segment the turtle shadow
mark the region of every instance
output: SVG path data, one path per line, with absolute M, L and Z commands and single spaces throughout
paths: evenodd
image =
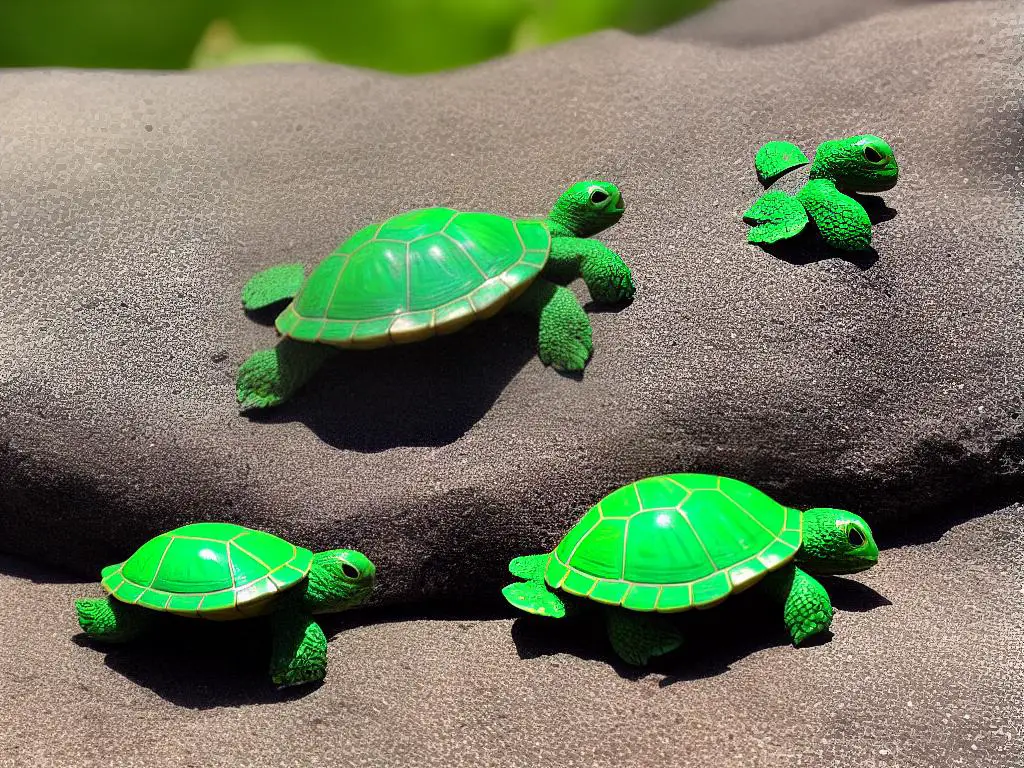
M 813 222 L 809 222 L 803 231 L 797 236 L 771 244 L 760 244 L 761 249 L 777 258 L 796 266 L 806 266 L 831 259 L 837 259 L 847 262 L 861 271 L 866 271 L 875 265 L 881 257 L 873 247 L 858 251 L 846 251 L 828 246 Z
M 301 422 L 333 448 L 372 453 L 399 447 L 439 447 L 453 443 L 472 428 L 486 414 L 519 371 L 536 358 L 536 327 L 527 318 L 503 316 L 475 324 L 450 336 L 437 337 L 419 343 L 364 351 L 343 351 L 327 363 L 308 384 L 289 401 L 271 411 L 246 413 L 252 421 L 270 423 Z
M 798 236 L 771 244 L 760 244 L 763 251 L 796 266 L 804 266 L 830 259 L 840 259 L 863 271 L 870 269 L 877 263 L 880 257 L 877 251 L 872 247 L 858 251 L 846 251 L 834 248 L 827 244 L 812 219 Z M 873 227 L 894 218 L 898 215 L 898 211 L 888 206 L 880 196 L 853 193 L 849 195 L 863 206 Z
M 641 668 L 626 664 L 615 655 L 609 643 L 600 611 L 589 610 L 579 616 L 558 620 L 529 616 L 520 617 L 512 626 L 512 636 L 520 658 L 526 660 L 566 653 L 584 660 L 606 663 L 623 679 L 637 681 L 652 675 L 660 677 L 658 687 L 666 687 L 683 682 L 716 677 L 729 671 L 735 663 L 755 653 L 778 648 L 782 652 L 798 653 L 782 623 L 780 607 L 756 591 L 732 597 L 721 605 L 707 611 L 690 611 L 671 618 L 683 636 L 683 645 L 676 651 L 651 660 L 647 666 Z M 827 576 L 823 581 L 837 610 L 860 612 L 892 604 L 869 587 L 854 581 Z M 830 630 L 802 644 L 801 649 L 828 644 L 833 636 Z
M 80 574 L 72 573 L 55 566 L 44 566 L 11 556 L 5 555 L 0 555 L 0 574 L 30 581 L 36 584 L 89 584 L 94 583 L 96 579 L 84 577 Z
M 159 614 L 152 632 L 130 643 L 111 644 L 91 639 L 81 632 L 71 639 L 77 645 L 105 654 L 106 666 L 136 684 L 150 690 L 173 705 L 194 710 L 280 703 L 304 698 L 322 687 L 323 682 L 285 688 L 276 687 L 267 675 L 271 654 L 271 628 L 266 617 L 229 622 L 199 621 Z M 358 622 L 357 617 L 317 617 L 329 642 L 344 629 Z

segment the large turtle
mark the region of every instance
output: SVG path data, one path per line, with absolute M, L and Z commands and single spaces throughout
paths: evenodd
M 283 687 L 322 680 L 327 672 L 326 637 L 312 615 L 342 611 L 363 603 L 373 588 L 376 567 L 361 552 L 342 549 L 313 553 L 268 533 L 229 523 L 205 522 L 182 526 L 149 540 L 124 562 L 108 566 L 101 571 L 102 585 L 110 597 L 75 601 L 79 624 L 89 637 L 108 642 L 128 642 L 152 628 L 156 611 L 214 620 L 232 620 L 273 613 L 273 646 L 270 673 L 272 680 Z
M 255 275 L 243 289 L 244 308 L 254 310 L 294 297 L 276 319 L 276 328 L 285 338 L 273 349 L 258 351 L 242 364 L 237 381 L 237 398 L 243 410 L 270 407 L 287 400 L 339 348 L 365 349 L 422 340 L 434 335 L 452 333 L 507 306 L 539 319 L 539 353 L 542 361 L 566 372 L 582 370 L 592 351 L 591 324 L 573 292 L 559 285 L 582 275 L 593 298 L 604 303 L 628 300 L 635 294 L 630 270 L 618 255 L 599 242 L 587 238 L 618 222 L 625 209 L 622 197 L 615 185 L 604 181 L 582 181 L 567 188 L 545 219 L 512 219 L 489 213 L 467 213 L 441 207 L 413 210 L 361 229 L 319 264 L 307 280 L 301 263 L 274 267 Z
M 531 614 L 562 618 L 576 597 L 607 605 L 607 630 L 613 649 L 626 663 L 644 665 L 651 657 L 671 652 L 682 643 L 680 631 L 661 614 L 711 607 L 761 581 L 766 592 L 784 605 L 783 618 L 795 645 L 829 628 L 833 612 L 826 589 L 809 574 L 850 574 L 874 566 L 879 553 L 868 524 L 857 514 L 823 507 L 804 512 L 781 505 L 757 489 L 738 480 L 707 474 L 674 474 L 643 479 L 612 492 L 586 513 L 551 553 L 514 558 L 508 568 L 513 575 L 527 581 L 507 585 L 502 592 L 510 604 Z
M 809 179 L 793 196 L 780 189 L 768 189 L 743 215 L 744 220 L 754 225 L 748 233 L 748 242 L 767 245 L 799 235 L 812 218 L 826 243 L 834 248 L 849 251 L 866 250 L 871 244 L 871 220 L 862 204 L 846 193 L 871 193 L 892 189 L 898 181 L 898 167 L 892 149 L 883 139 L 873 135 L 858 135 L 846 139 L 826 141 L 818 146 L 808 175 Z M 761 147 L 755 156 L 755 169 L 763 186 L 768 187 L 789 172 L 810 162 L 799 147 L 787 141 L 771 141 Z

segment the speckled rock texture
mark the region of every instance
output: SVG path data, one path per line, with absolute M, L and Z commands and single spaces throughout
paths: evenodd
M 874 3 L 843 14 L 835 5 L 821 28 L 783 35 L 795 5 L 746 1 L 719 9 L 733 38 L 714 33 L 714 14 L 647 39 L 610 32 L 460 72 L 408 79 L 327 66 L 275 66 L 186 74 L 10 71 L 0 77 L 0 399 L 0 549 L 91 577 L 156 532 L 198 519 L 221 519 L 266 528 L 311 548 L 357 546 L 378 562 L 381 603 L 495 597 L 509 556 L 548 549 L 587 507 L 622 482 L 665 471 L 712 471 L 744 478 L 792 505 L 848 506 L 890 532 L 1021 479 L 1024 282 L 1019 55 L 1009 6 L 993 2 Z M 238 294 L 247 277 L 264 266 L 299 259 L 311 266 L 359 227 L 408 208 L 434 204 L 528 215 L 544 212 L 569 181 L 596 176 L 616 180 L 629 203 L 627 215 L 602 238 L 633 265 L 637 299 L 619 312 L 592 312 L 596 353 L 582 378 L 562 377 L 535 359 L 533 325 L 505 315 L 449 338 L 399 349 L 343 355 L 290 404 L 261 420 L 238 416 L 234 401 L 234 371 L 251 352 L 274 343 L 274 330 L 243 315 Z M 889 139 L 904 171 L 898 187 L 885 195 L 871 256 L 844 259 L 811 243 L 780 258 L 747 244 L 742 213 L 759 194 L 752 155 L 767 138 L 787 138 L 805 147 L 867 130 Z M 768 42 L 758 46 L 737 35 L 741 17 Z
M 281 698 L 264 682 L 269 640 L 237 624 L 212 625 L 107 652 L 74 641 L 73 597 L 94 593 L 96 585 L 63 583 L 62 576 L 0 558 L 0 626 L 16 628 L 0 645 L 0 764 L 3 768 L 224 767 L 327 766 L 373 768 L 414 766 L 616 768 L 1021 768 L 1024 727 L 1020 581 L 1024 566 L 1023 508 L 1016 506 L 946 528 L 943 524 L 891 542 L 877 567 L 850 580 L 829 582 L 837 609 L 831 641 L 797 651 L 788 645 L 776 611 L 765 615 L 742 596 L 698 617 L 706 623 L 687 648 L 645 675 L 616 666 L 600 632 L 567 622 L 549 629 L 531 619 L 399 619 L 371 614 L 326 620 L 329 674 L 322 688 Z M 762 623 L 755 632 L 744 632 L 743 616 Z

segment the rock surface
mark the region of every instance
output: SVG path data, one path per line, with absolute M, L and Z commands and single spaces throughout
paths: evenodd
M 752 481 L 788 504 L 846 506 L 893 530 L 916 514 L 936 514 L 997 486 L 1021 482 L 1024 268 L 1019 78 L 1014 77 L 1009 6 L 992 1 L 875 4 L 799 37 L 743 48 L 714 33 L 714 16 L 648 39 L 610 32 L 460 72 L 408 80 L 329 66 L 282 66 L 182 74 L 11 71 L 0 76 L 0 356 L 0 550 L 68 567 L 89 578 L 159 531 L 197 519 L 223 519 L 266 528 L 313 548 L 357 546 L 379 563 L 382 602 L 495 596 L 510 555 L 547 549 L 590 504 L 625 481 L 670 470 L 715 471 Z M 633 265 L 639 295 L 621 312 L 593 312 L 596 354 L 581 380 L 559 376 L 535 359 L 531 325 L 506 315 L 439 342 L 343 357 L 291 404 L 262 420 L 239 417 L 234 402 L 233 373 L 251 351 L 274 343 L 273 331 L 242 314 L 238 292 L 252 272 L 286 260 L 314 263 L 358 227 L 410 207 L 438 204 L 527 215 L 544 212 L 567 182 L 595 176 L 616 180 L 631 205 L 622 222 L 602 237 Z M 810 151 L 820 140 L 866 131 L 888 138 L 904 171 L 875 230 L 876 256 L 843 260 L 810 242 L 781 259 L 746 244 L 741 213 L 759 194 L 751 157 L 767 138 L 790 138 Z M 794 7 L 749 1 L 716 11 L 735 37 L 740 15 L 750 31 Z
M 17 629 L 0 644 L 0 765 L 4 768 L 198 766 L 203 768 L 331 765 L 353 768 L 388 766 L 635 768 L 710 766 L 721 768 L 1017 768 L 1021 767 L 1022 702 L 1020 575 L 1024 568 L 1023 509 L 1019 506 L 962 523 L 945 533 L 932 529 L 885 552 L 878 566 L 850 581 L 829 583 L 837 611 L 830 642 L 798 650 L 788 647 L 775 614 L 745 634 L 746 603 L 701 615 L 713 623 L 682 653 L 645 676 L 615 668 L 600 635 L 590 641 L 581 625 L 547 629 L 528 620 L 413 620 L 370 623 L 367 615 L 328 622 L 330 674 L 321 688 L 281 699 L 263 679 L 269 642 L 232 624 L 220 632 L 177 635 L 108 652 L 74 642 L 73 597 L 95 594 L 95 584 L 64 584 L 53 575 L 0 558 L 0 626 Z

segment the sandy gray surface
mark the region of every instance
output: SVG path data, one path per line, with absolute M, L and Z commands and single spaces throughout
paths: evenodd
M 213 516 L 267 527 L 310 547 L 355 545 L 379 561 L 385 602 L 492 592 L 510 555 L 544 549 L 595 500 L 621 483 L 663 471 L 710 470 L 751 480 L 790 504 L 851 506 L 877 522 L 929 514 L 998 481 L 1021 478 L 1021 398 L 1024 355 L 1019 113 L 1005 6 L 991 1 L 873 7 L 804 39 L 746 50 L 712 42 L 634 38 L 614 31 L 465 71 L 411 80 L 326 66 L 269 67 L 175 75 L 21 72 L 0 74 L 0 314 L 6 330 L 0 346 L 0 549 L 94 573 L 161 529 Z M 295 402 L 262 423 L 237 416 L 233 374 L 247 354 L 274 341 L 273 331 L 243 316 L 237 295 L 250 273 L 298 257 L 312 264 L 361 224 L 432 202 L 530 215 L 545 210 L 568 181 L 594 175 L 616 179 L 632 206 L 604 239 L 635 267 L 638 298 L 621 312 L 593 312 L 597 352 L 581 381 L 559 376 L 535 359 L 531 325 L 506 316 L 433 344 L 344 357 Z M 876 227 L 877 259 L 843 260 L 810 245 L 783 261 L 746 244 L 741 214 L 759 193 L 750 158 L 764 139 L 786 136 L 810 149 L 823 139 L 868 130 L 889 137 L 905 172 L 885 201 L 895 216 Z
M 414 620 L 362 625 L 363 617 L 333 624 L 326 684 L 301 698 L 279 702 L 264 682 L 265 646 L 239 654 L 231 648 L 247 641 L 241 632 L 174 636 L 110 653 L 74 644 L 73 596 L 95 593 L 96 585 L 34 582 L 51 574 L 0 561 L 0 585 L 0 624 L 7 630 L 0 651 L 1 766 L 235 766 L 554 766 L 573 768 L 647 768 L 651 766 L 717 766 L 721 768 L 1020 768 L 1024 735 L 1022 654 L 1024 511 L 1019 506 L 921 535 L 930 541 L 884 550 L 879 565 L 850 582 L 829 584 L 838 609 L 829 643 L 798 650 L 785 645 L 780 626 L 747 602 L 707 613 L 691 649 L 640 678 L 613 667 L 605 644 L 587 639 L 586 625 L 552 631 L 510 620 Z M 744 637 L 740 617 L 749 611 L 766 622 Z

